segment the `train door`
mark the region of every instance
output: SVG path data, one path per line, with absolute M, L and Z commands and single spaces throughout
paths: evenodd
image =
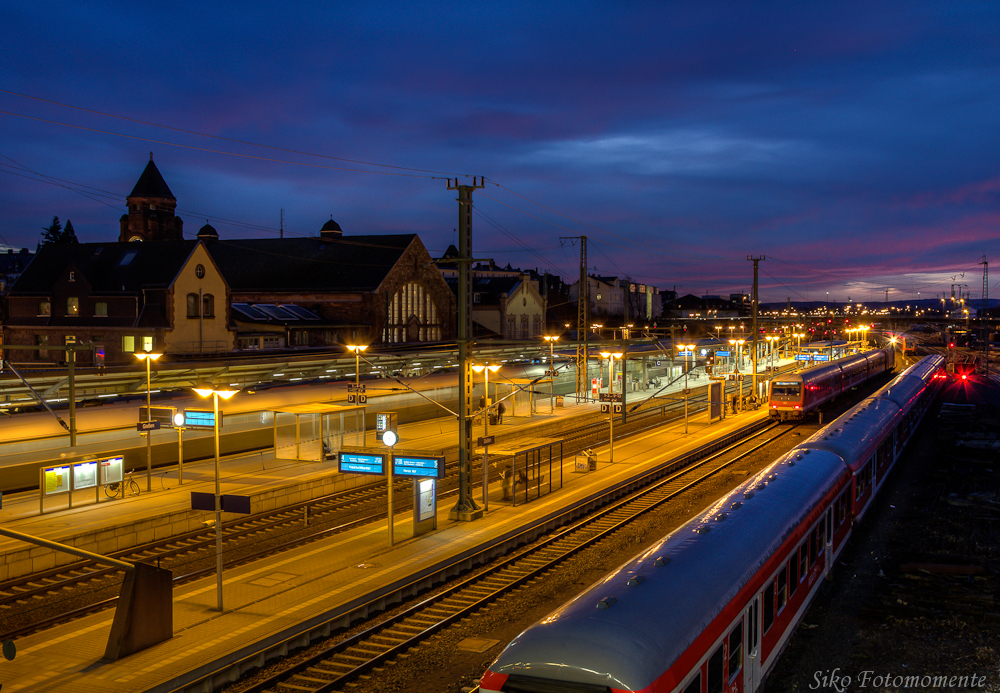
M 832 506 L 827 509 L 826 516 L 826 526 L 825 539 L 826 545 L 824 569 L 824 575 L 829 574 L 833 566 L 833 534 L 834 530 L 833 513 L 833 508 Z
M 746 635 L 745 642 L 746 660 L 744 664 L 744 693 L 752 693 L 760 686 L 761 670 L 760 623 L 760 596 L 756 595 L 745 611 Z

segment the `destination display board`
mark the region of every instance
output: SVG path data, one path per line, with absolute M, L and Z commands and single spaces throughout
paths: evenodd
M 444 470 L 445 466 L 443 457 L 430 457 L 407 455 L 398 455 L 393 457 L 393 476 L 444 478 Z
M 386 462 L 386 455 L 382 454 L 372 453 L 340 452 L 338 458 L 338 472 L 343 473 L 366 474 L 373 474 L 380 475 L 385 474 Z
M 184 426 L 191 428 L 201 428 L 214 429 L 215 423 L 215 417 L 214 410 L 200 410 L 188 409 L 184 412 Z M 224 419 L 223 413 L 220 409 L 219 414 L 219 428 L 222 428 Z

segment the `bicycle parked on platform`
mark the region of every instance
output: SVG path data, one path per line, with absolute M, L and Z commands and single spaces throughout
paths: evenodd
M 125 497 L 126 489 L 134 496 L 140 495 L 140 488 L 138 483 L 133 477 L 133 472 L 128 472 L 122 482 L 112 482 L 105 485 L 105 493 L 110 498 L 117 498 L 120 494 L 123 499 Z

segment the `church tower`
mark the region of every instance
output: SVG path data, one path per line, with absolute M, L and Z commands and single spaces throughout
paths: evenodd
M 183 240 L 181 218 L 175 216 L 176 200 L 154 163 L 150 152 L 150 160 L 127 199 L 128 214 L 121 216 L 119 242 L 138 241 Z

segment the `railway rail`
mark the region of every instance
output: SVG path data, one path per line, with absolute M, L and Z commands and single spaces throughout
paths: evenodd
M 468 616 L 505 594 L 553 570 L 580 551 L 604 540 L 649 511 L 671 500 L 787 434 L 801 424 L 774 423 L 749 437 L 661 479 L 650 479 L 646 487 L 592 512 L 589 516 L 498 561 L 471 577 L 466 578 L 350 637 L 336 642 L 318 652 L 244 688 L 242 693 L 284 693 L 295 692 L 323 693 L 338 690 L 363 674 L 399 656 L 435 633 Z
M 284 507 L 270 512 L 229 521 L 223 524 L 223 540 L 230 557 L 223 562 L 226 568 L 245 563 L 386 517 L 385 500 L 386 484 L 383 481 Z M 0 634 L 0 640 L 19 637 L 115 605 L 118 597 L 94 598 L 88 603 L 59 611 L 58 605 L 87 600 L 87 595 L 115 585 L 122 575 L 122 570 L 85 560 L 0 582 L 0 624 L 31 620 L 12 628 L 8 624 Z M 177 584 L 214 574 L 215 530 L 208 528 L 177 535 L 108 554 L 112 558 L 129 561 L 154 562 L 166 568 L 184 567 L 184 571 L 173 578 Z M 637 435 L 671 422 L 680 416 L 680 401 L 650 406 L 632 413 L 627 424 L 617 427 L 616 439 Z M 564 453 L 568 455 L 606 441 L 607 432 L 589 423 L 575 426 L 564 434 Z M 440 498 L 457 492 L 457 460 L 446 464 L 446 477 L 439 489 Z M 249 544 L 257 545 L 269 538 L 279 541 L 278 545 L 262 550 L 239 550 Z M 399 493 L 395 511 L 404 513 L 412 502 L 407 494 Z M 296 534 L 282 541 L 276 534 Z M 491 471 L 491 481 L 498 479 L 498 471 Z M 39 616 L 42 609 L 56 613 Z

